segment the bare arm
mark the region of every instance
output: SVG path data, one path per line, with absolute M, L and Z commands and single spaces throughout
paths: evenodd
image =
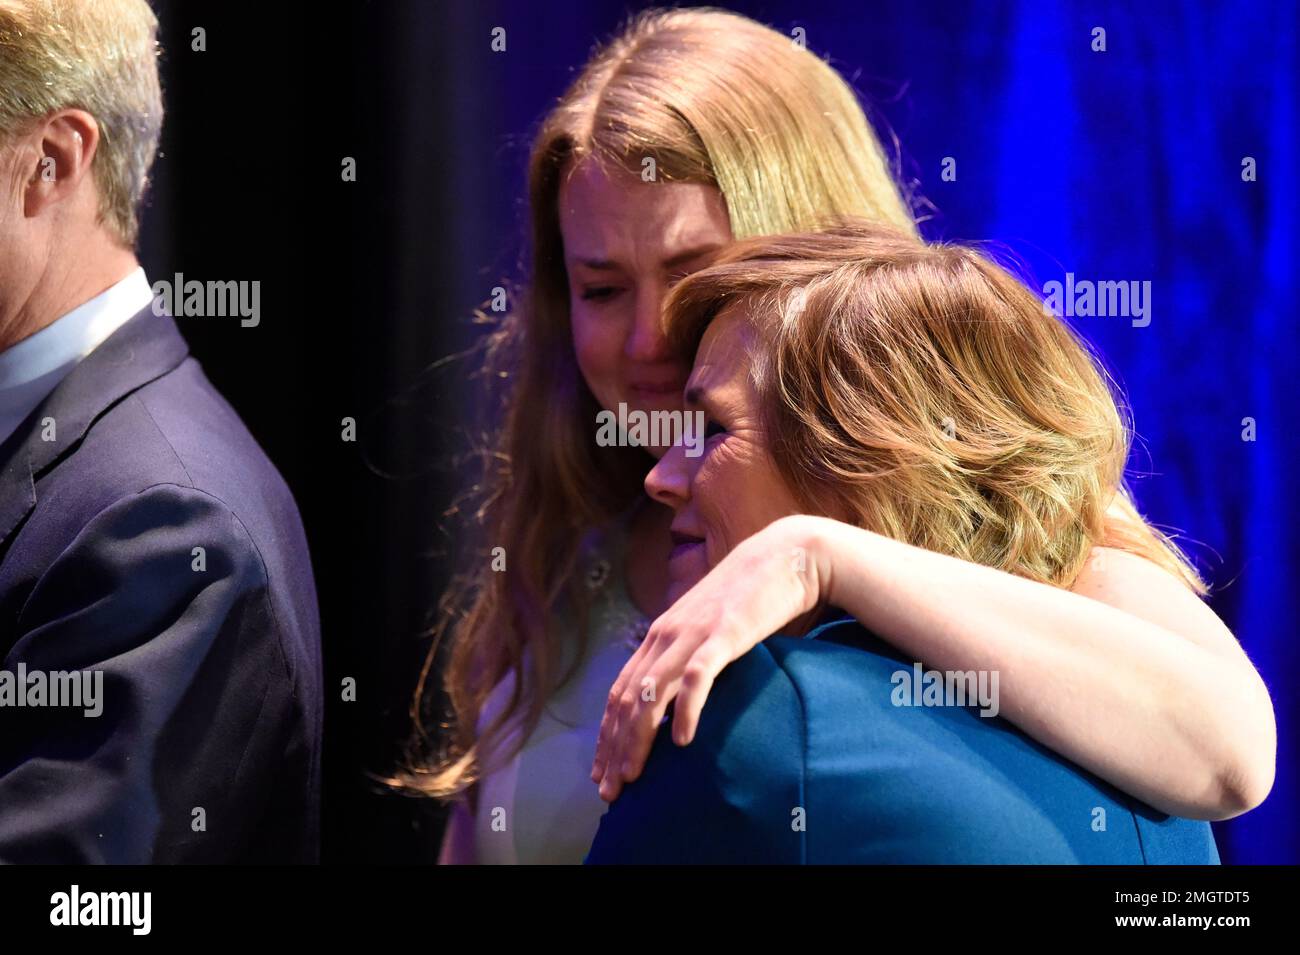
M 1190 818 L 1224 820 L 1259 805 L 1272 787 L 1276 756 L 1276 727 L 1268 690 L 1234 637 L 1207 605 L 1172 576 L 1143 557 L 1100 547 L 1072 591 L 1061 589 L 891 540 L 855 527 L 820 518 L 798 517 L 816 566 L 819 593 L 899 649 L 939 670 L 998 670 L 1001 714 L 1036 740 L 1161 811 Z

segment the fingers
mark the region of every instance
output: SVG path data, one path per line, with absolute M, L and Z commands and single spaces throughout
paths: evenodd
M 622 707 L 620 707 L 620 714 L 615 724 L 607 754 L 604 772 L 599 787 L 599 793 L 602 799 L 608 802 L 614 801 L 621 792 L 622 784 L 621 774 L 619 768 L 622 764 L 622 750 L 627 731 L 626 722 L 622 715 Z
M 625 665 L 608 697 L 597 740 L 591 779 L 598 782 L 601 799 L 612 802 L 620 794 L 623 784 L 638 778 L 647 760 L 669 705 L 674 705 L 673 738 L 676 745 L 686 745 L 694 738 L 702 709 L 718 673 L 745 648 L 762 637 L 754 637 L 747 643 L 735 633 L 756 634 L 760 631 L 732 612 L 712 613 L 706 619 L 657 621 L 632 659 Z M 689 674 L 690 697 L 674 702 L 684 685 L 682 680 Z
M 609 694 L 599 730 L 591 776 L 606 801 L 616 799 L 624 781 L 636 780 L 642 771 L 668 706 L 674 706 L 672 736 L 676 745 L 688 745 L 696 736 L 702 709 L 719 673 L 731 662 L 796 617 L 811 594 L 802 573 L 791 574 L 785 548 L 758 541 L 759 534 L 732 552 L 655 621 L 641 646 L 624 667 Z
M 605 775 L 608 764 L 608 752 L 612 741 L 615 737 L 616 708 L 640 663 L 647 644 L 643 643 L 624 666 L 611 688 L 599 730 L 591 777 L 592 781 L 598 783 Z
M 600 787 L 600 796 L 607 801 L 613 801 L 621 791 L 628 752 L 637 745 L 640 730 L 647 708 L 656 705 L 656 684 L 648 678 L 641 678 L 639 692 L 633 692 L 631 687 L 625 688 L 615 707 L 605 754 L 605 766 Z
M 619 776 L 622 782 L 631 782 L 638 778 L 649 756 L 668 707 L 676 698 L 680 680 L 666 687 L 659 700 L 643 706 L 640 711 L 634 714 L 624 734 L 625 742 L 620 762 L 613 764 L 620 767 Z
M 640 687 L 640 692 L 629 708 L 625 708 L 619 717 L 619 748 L 617 760 L 612 757 L 607 767 L 607 773 L 621 781 L 630 782 L 638 777 L 647 760 L 668 706 L 672 705 L 679 691 L 682 673 L 700 647 L 697 640 L 680 635 L 675 639 L 656 639 L 647 654 L 634 684 Z
M 621 761 L 620 753 L 628 719 L 636 707 L 642 687 L 642 674 L 656 663 L 656 659 L 663 650 L 658 628 L 652 625 L 645 639 L 620 673 L 609 695 L 598 738 L 596 759 L 593 765 L 592 780 L 601 783 L 602 799 L 607 789 L 603 782 L 605 778 L 617 776 Z
M 593 771 L 593 779 L 597 782 L 599 794 L 605 801 L 612 801 L 611 788 L 608 782 L 610 761 L 610 755 L 617 750 L 619 704 L 611 698 L 607 703 L 605 715 L 602 720 L 602 742 L 600 746 L 597 765 Z
M 601 786 L 601 797 L 613 802 L 620 794 L 623 784 L 639 778 L 655 742 L 669 705 L 675 708 L 674 741 L 679 745 L 686 745 L 693 739 L 701 710 L 716 676 L 731 658 L 724 646 L 706 642 L 684 661 L 678 658 L 689 655 L 689 651 L 679 645 L 665 653 L 654 666 L 654 671 L 641 679 L 643 693 L 631 695 L 625 693 L 619 704 L 615 725 L 606 754 L 607 760 Z M 684 720 L 681 715 L 684 680 L 689 678 L 692 692 L 688 714 Z
M 687 746 L 694 740 L 703 706 L 714 684 L 716 677 L 730 661 L 731 657 L 706 644 L 692 659 L 683 673 L 675 703 L 672 738 L 677 746 Z
M 591 777 L 594 782 L 598 782 L 605 776 L 609 763 L 609 755 L 617 740 L 617 729 L 620 701 L 623 691 L 624 680 L 621 675 L 611 690 L 601 722 Z

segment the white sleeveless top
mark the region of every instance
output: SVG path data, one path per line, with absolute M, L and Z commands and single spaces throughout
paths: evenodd
M 474 826 L 475 857 L 478 864 L 582 864 L 608 804 L 599 797 L 597 784 L 590 777 L 597 737 L 609 690 L 645 635 L 650 622 L 633 604 L 626 588 L 626 540 L 630 511 L 585 547 L 586 582 L 592 593 L 590 640 L 584 660 L 566 684 L 548 701 L 537 727 L 518 755 L 479 781 Z M 507 704 L 516 679 L 513 670 L 493 688 L 477 720 L 479 732 Z M 576 640 L 566 648 L 559 673 L 565 673 L 576 650 Z M 507 741 L 512 744 L 520 730 L 516 724 Z

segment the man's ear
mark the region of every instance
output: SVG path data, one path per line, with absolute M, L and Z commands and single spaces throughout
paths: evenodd
M 90 174 L 91 165 L 98 146 L 100 133 L 94 117 L 84 110 L 69 108 L 52 113 L 44 119 L 31 136 L 37 151 L 36 161 L 25 187 L 24 212 L 27 217 L 37 217 L 53 205 L 73 196 Z

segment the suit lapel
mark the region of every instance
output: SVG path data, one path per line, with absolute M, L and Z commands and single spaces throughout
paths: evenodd
M 41 475 L 74 450 L 96 419 L 135 390 L 176 368 L 189 352 L 171 316 L 153 314 L 152 303 L 123 325 L 73 368 L 54 390 L 0 446 L 0 545 L 4 544 L 36 504 L 35 484 Z M 46 440 L 48 430 L 41 424 L 49 418 L 53 423 L 53 440 Z

